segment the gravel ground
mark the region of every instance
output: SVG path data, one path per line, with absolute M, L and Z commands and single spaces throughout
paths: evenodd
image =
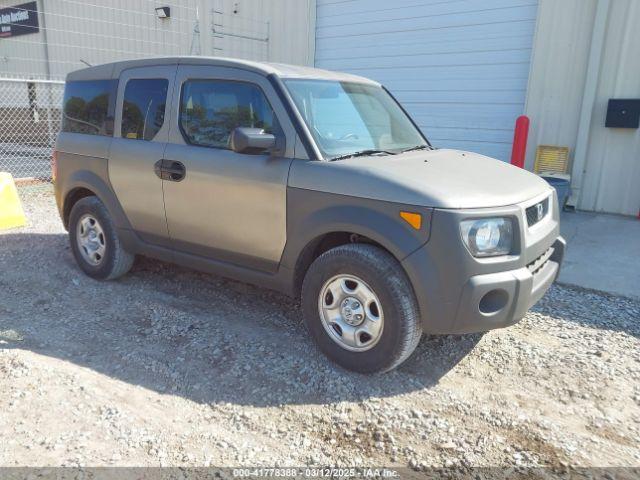
M 422 469 L 434 466 L 640 466 L 640 305 L 638 301 L 555 285 L 523 321 L 513 327 L 481 335 L 425 337 L 413 356 L 399 369 L 386 375 L 364 376 L 339 370 L 317 351 L 302 327 L 298 303 L 280 294 L 151 260 L 139 259 L 130 274 L 118 282 L 102 283 L 87 278 L 76 268 L 49 187 L 21 189 L 29 226 L 0 234 L 0 466 L 100 466 L 379 465 Z

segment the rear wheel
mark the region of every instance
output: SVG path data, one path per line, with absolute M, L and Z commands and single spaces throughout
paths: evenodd
M 96 279 L 105 280 L 115 279 L 127 273 L 131 269 L 135 256 L 124 250 L 112 221 L 106 208 L 98 198 L 92 196 L 83 198 L 74 205 L 70 213 L 69 222 L 69 232 L 72 252 L 80 268 L 89 276 Z
M 389 371 L 408 358 L 418 344 L 421 334 L 417 304 L 411 285 L 399 263 L 387 252 L 373 245 L 351 244 L 337 247 L 321 255 L 310 267 L 305 277 L 302 292 L 302 302 L 305 324 L 323 352 L 334 361 L 347 369 L 365 373 Z

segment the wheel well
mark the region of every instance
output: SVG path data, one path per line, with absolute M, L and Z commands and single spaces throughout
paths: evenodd
M 75 188 L 68 193 L 65 199 L 63 206 L 63 223 L 65 228 L 68 228 L 68 224 L 70 212 L 73 207 L 80 199 L 91 196 L 95 196 L 95 193 L 88 189 L 84 188 Z
M 374 245 L 388 252 L 386 248 L 377 242 L 367 237 L 351 232 L 331 232 L 318 237 L 307 244 L 298 258 L 295 268 L 294 275 L 293 293 L 297 297 L 301 295 L 302 282 L 307 271 L 310 266 L 317 258 L 330 249 L 343 245 L 354 243 L 365 243 Z

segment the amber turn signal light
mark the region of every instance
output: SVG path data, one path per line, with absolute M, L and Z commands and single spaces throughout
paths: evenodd
M 408 223 L 415 229 L 418 230 L 421 228 L 422 218 L 420 214 L 406 211 L 400 211 L 400 217 L 404 219 Z

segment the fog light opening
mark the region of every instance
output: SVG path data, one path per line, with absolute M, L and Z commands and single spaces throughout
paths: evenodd
M 499 289 L 495 289 L 497 290 L 492 290 L 483 296 L 479 303 L 479 308 L 480 312 L 486 315 L 494 314 L 498 312 L 504 308 L 507 304 L 509 298 L 508 294 L 505 290 Z

